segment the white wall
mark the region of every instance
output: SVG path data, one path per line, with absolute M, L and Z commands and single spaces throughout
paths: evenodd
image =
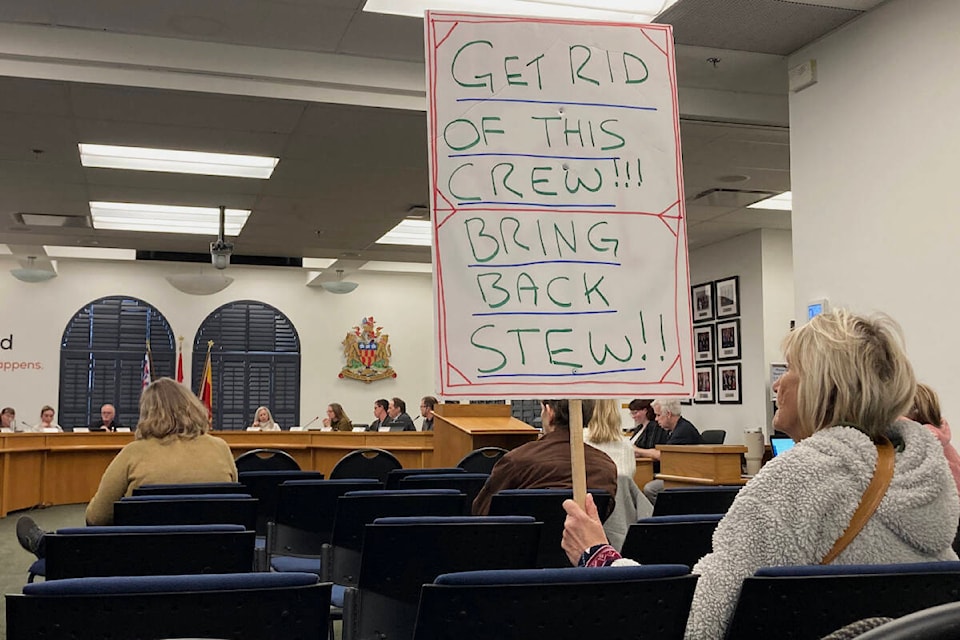
M 184 336 L 184 368 L 189 384 L 191 348 L 195 333 L 204 318 L 218 307 L 233 300 L 252 299 L 271 304 L 286 314 L 298 331 L 301 342 L 301 421 L 305 423 L 317 415 L 323 416 L 328 402 L 340 402 L 354 422 L 371 422 L 374 399 L 398 396 L 406 400 L 410 415 L 417 415 L 420 397 L 434 393 L 433 351 L 432 286 L 429 274 L 365 275 L 351 277 L 361 285 L 353 294 L 337 295 L 305 286 L 306 271 L 290 268 L 231 267 L 228 272 L 236 281 L 220 293 L 209 296 L 193 296 L 178 292 L 162 276 L 187 269 L 183 264 L 59 261 L 60 276 L 43 284 L 23 284 L 6 273 L 18 265 L 9 258 L 0 261 L 0 340 L 14 334 L 13 350 L 0 350 L 0 406 L 14 406 L 19 420 L 36 423 L 42 404 L 58 405 L 59 343 L 68 320 L 87 302 L 109 295 L 131 295 L 150 303 L 164 314 L 176 336 Z M 363 317 L 371 314 L 389 335 L 397 378 L 368 384 L 336 377 L 344 365 L 341 340 Z M 4 371 L 2 362 L 41 362 L 41 370 Z
M 774 381 L 770 379 L 769 366 L 772 363 L 784 362 L 781 347 L 783 339 L 789 331 L 790 323 L 794 318 L 794 298 L 792 236 L 791 232 L 784 230 L 765 229 L 761 231 L 762 241 L 762 272 L 764 363 L 764 377 L 766 384 L 766 424 L 769 430 L 773 415 L 773 400 L 770 386 Z
M 864 312 L 882 310 L 893 316 L 904 328 L 908 351 L 920 379 L 938 390 L 947 416 L 960 416 L 960 378 L 952 332 L 960 307 L 955 293 L 960 272 L 960 222 L 954 190 L 960 170 L 960 131 L 956 115 L 960 99 L 960 84 L 956 80 L 956 62 L 960 57 L 960 4 L 954 0 L 892 0 L 792 57 L 790 64 L 816 58 L 819 83 L 791 96 L 791 165 L 792 169 L 795 305 L 798 322 L 808 300 L 825 297 L 834 305 Z

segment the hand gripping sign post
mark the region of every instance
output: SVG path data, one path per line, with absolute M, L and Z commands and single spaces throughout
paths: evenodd
M 672 33 L 670 25 L 628 24 L 428 12 L 425 20 L 438 386 L 441 395 L 475 398 L 690 396 L 693 391 L 693 357 L 686 233 Z

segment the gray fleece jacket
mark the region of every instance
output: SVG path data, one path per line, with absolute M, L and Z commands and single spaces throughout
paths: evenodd
M 821 430 L 770 462 L 741 491 L 713 536 L 713 551 L 698 562 L 692 572 L 700 574 L 685 635 L 686 640 L 722 639 L 735 607 L 742 581 L 761 567 L 819 564 L 846 528 L 871 478 L 878 454 L 871 440 L 856 428 L 842 426 Z M 958 559 L 951 547 L 960 514 L 957 490 L 939 442 L 922 426 L 902 419 L 890 427 L 891 440 L 903 442 L 903 449 L 896 452 L 894 477 L 878 509 L 859 534 L 837 558 L 833 564 L 866 564 L 903 563 Z

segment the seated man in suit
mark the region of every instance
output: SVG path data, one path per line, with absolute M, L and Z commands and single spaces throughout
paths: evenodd
M 674 445 L 693 445 L 702 444 L 702 440 L 699 432 L 694 425 L 682 417 L 679 399 L 656 399 L 653 404 L 656 421 L 663 429 L 670 433 L 670 438 L 663 444 Z M 662 480 L 652 480 L 643 487 L 643 492 L 651 503 L 655 503 L 658 493 L 663 490 L 664 484 Z M 661 452 L 655 448 L 648 449 L 635 449 L 636 456 L 653 459 L 657 465 L 661 457 Z
M 473 515 L 486 515 L 489 511 L 492 496 L 503 489 L 573 488 L 570 449 L 569 400 L 543 400 L 541 416 L 544 434 L 539 440 L 527 443 L 512 450 L 501 458 L 494 467 L 489 478 L 473 503 Z M 610 510 L 614 505 L 613 497 L 617 495 L 617 468 L 612 459 L 605 453 L 589 445 L 584 445 L 587 489 L 604 489 L 611 495 Z M 592 417 L 594 408 L 594 400 L 582 400 L 583 425 L 587 425 Z
M 389 427 L 391 431 L 417 431 L 412 419 L 406 412 L 406 406 L 404 401 L 397 397 L 395 397 L 390 400 L 387 411 L 390 418 L 382 425 Z
M 376 419 L 367 427 L 366 431 L 371 432 L 378 432 L 382 426 L 386 426 L 385 421 L 389 420 L 388 412 L 389 402 L 385 399 L 379 399 L 375 401 L 373 412 Z
M 120 428 L 126 428 L 116 420 L 116 410 L 113 404 L 104 404 L 101 408 L 101 419 L 93 422 L 90 426 L 90 431 L 115 431 Z

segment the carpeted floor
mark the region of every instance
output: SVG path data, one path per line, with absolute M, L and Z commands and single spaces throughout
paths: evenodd
M 85 504 L 77 504 L 13 512 L 0 519 L 0 586 L 3 594 L 20 592 L 27 579 L 27 569 L 37 559 L 18 544 L 15 532 L 17 520 L 24 515 L 29 515 L 45 530 L 54 530 L 59 528 L 84 525 Z M 5 604 L 0 609 L 0 640 L 6 640 L 6 617 Z

